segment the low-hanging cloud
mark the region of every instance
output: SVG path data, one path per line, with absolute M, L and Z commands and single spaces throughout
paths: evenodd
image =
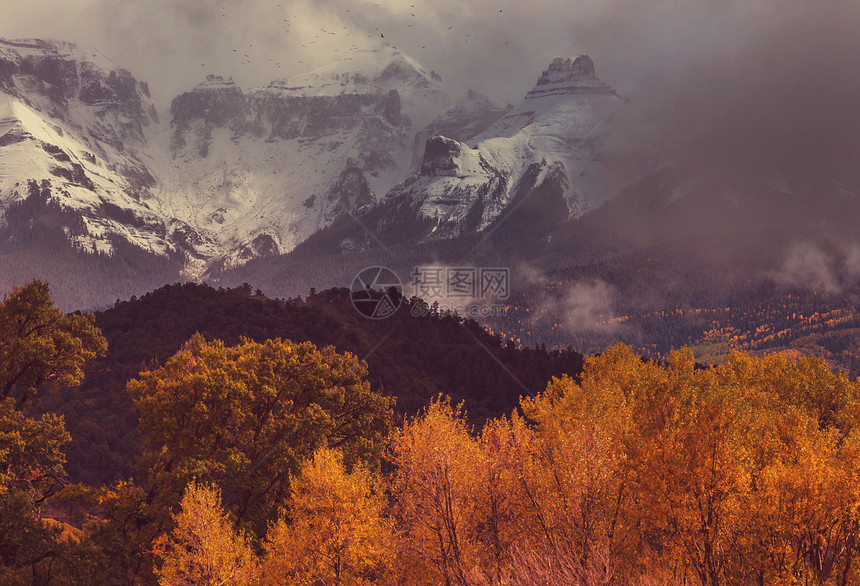
M 834 258 L 819 247 L 811 243 L 806 242 L 796 244 L 788 251 L 781 270 L 774 274 L 774 280 L 778 283 L 785 286 L 802 286 L 820 290 L 829 293 L 837 293 L 841 288 L 840 277 L 838 273 L 838 263 Z
M 203 62 L 213 72 L 256 81 L 273 78 L 280 71 L 269 63 L 281 62 L 281 71 L 307 70 L 354 44 L 389 42 L 441 73 L 460 89 L 471 87 L 503 100 L 518 101 L 553 57 L 589 52 L 597 63 L 598 72 L 624 94 L 635 95 L 647 90 L 659 92 L 674 83 L 669 92 L 713 79 L 726 90 L 760 80 L 758 94 L 772 79 L 813 74 L 812 83 L 856 59 L 857 3 L 840 1 L 821 3 L 805 0 L 727 0 L 717 3 L 700 0 L 578 0 L 468 2 L 447 0 L 247 0 L 237 3 L 226 0 L 83 0 L 72 3 L 55 0 L 35 0 L 5 8 L 0 35 L 61 37 L 96 46 L 154 86 L 164 83 L 174 92 L 197 79 Z
M 532 323 L 542 322 L 544 326 L 549 323 L 561 324 L 572 335 L 601 334 L 618 334 L 620 325 L 615 319 L 614 302 L 615 290 L 603 280 L 577 282 L 556 293 L 547 293 L 535 296 L 529 301 L 533 304 Z
M 831 294 L 841 294 L 854 291 L 860 281 L 860 244 L 855 241 L 844 242 L 836 241 L 810 242 L 804 241 L 793 244 L 786 252 L 781 267 L 770 275 L 777 284 L 784 286 L 800 286 Z
M 611 301 L 612 297 L 611 287 L 602 281 L 597 281 L 593 283 L 576 283 L 566 292 L 562 300 L 561 306 L 566 324 L 570 330 L 576 332 L 614 329 L 615 325 L 612 321 L 614 315 Z

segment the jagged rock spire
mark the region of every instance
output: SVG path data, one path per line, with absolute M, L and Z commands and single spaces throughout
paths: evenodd
M 594 63 L 588 55 L 582 54 L 574 60 L 569 58 L 555 58 L 538 79 L 536 86 L 526 95 L 526 100 L 550 95 L 567 94 L 606 94 L 615 95 L 614 90 L 607 84 L 596 77 Z

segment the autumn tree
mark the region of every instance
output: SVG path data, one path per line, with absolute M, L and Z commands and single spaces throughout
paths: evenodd
M 390 522 L 383 514 L 385 503 L 378 480 L 363 466 L 356 466 L 348 473 L 338 451 L 322 447 L 303 465 L 299 476 L 291 479 L 292 493 L 285 506 L 286 516 L 272 525 L 266 538 L 262 580 L 265 584 L 325 584 L 329 585 L 394 583 L 394 536 Z
M 635 547 L 633 521 L 629 512 L 631 503 L 630 472 L 626 464 L 626 443 L 631 435 L 632 406 L 627 397 L 606 377 L 594 376 L 600 365 L 593 359 L 581 385 L 569 377 L 554 379 L 543 394 L 521 400 L 522 416 L 514 414 L 508 424 L 499 430 L 499 452 L 506 452 L 511 472 L 510 495 L 516 539 L 512 539 L 510 581 L 519 584 L 538 582 L 551 584 L 572 583 L 594 585 L 609 584 L 630 569 Z
M 751 431 L 749 413 L 734 387 L 722 388 L 715 385 L 711 371 L 695 370 L 691 353 L 674 353 L 655 392 L 646 396 L 639 406 L 638 433 L 632 455 L 636 491 L 639 495 L 643 519 L 654 548 L 665 564 L 676 561 L 693 571 L 701 583 L 713 586 L 725 583 L 727 567 L 736 555 L 738 539 L 743 529 L 744 506 L 751 489 L 747 438 Z
M 857 481 L 857 433 L 860 384 L 830 369 L 822 359 L 806 358 L 796 361 L 777 355 L 754 358 L 741 353 L 733 353 L 725 364 L 714 371 L 721 387 L 743 389 L 745 407 L 755 413 L 756 426 L 746 434 L 753 490 L 745 505 L 745 528 L 733 580 L 745 579 L 749 573 L 757 583 L 800 582 L 848 584 L 856 577 L 856 559 L 859 534 L 857 510 L 860 504 Z
M 409 568 L 409 583 L 469 584 L 482 558 L 482 544 L 477 537 L 477 518 L 481 488 L 480 448 L 475 438 L 470 435 L 462 411 L 438 399 L 432 403 L 423 414 L 405 423 L 401 429 L 395 431 L 391 441 L 392 458 L 396 470 L 389 488 L 396 496 L 395 511 L 401 536 L 401 562 Z
M 156 570 L 159 583 L 163 586 L 248 586 L 256 579 L 258 560 L 251 547 L 247 536 L 234 528 L 234 523 L 221 507 L 219 489 L 193 483 L 188 486 L 180 503 L 180 511 L 173 516 L 175 528 L 169 535 L 163 535 L 155 541 L 154 552 L 160 563 Z
M 734 352 L 720 368 L 698 369 L 688 351 L 674 352 L 665 364 L 644 360 L 620 344 L 589 360 L 579 382 L 565 377 L 554 380 L 543 394 L 521 400 L 521 414 L 489 422 L 478 439 L 480 455 L 471 457 L 461 476 L 470 475 L 471 499 L 458 505 L 462 550 L 471 551 L 472 572 L 459 583 L 620 584 L 653 581 L 712 585 L 785 583 L 846 584 L 857 578 L 858 514 L 858 422 L 860 386 L 816 359 L 790 360 L 780 356 L 753 357 Z M 427 450 L 431 459 L 449 449 Z
M 302 461 L 322 447 L 341 449 L 347 469 L 362 462 L 377 466 L 389 425 L 390 401 L 371 390 L 366 378 L 366 366 L 351 354 L 339 354 L 331 347 L 317 349 L 313 344 L 274 340 L 258 343 L 247 340 L 231 348 L 218 341 L 207 342 L 197 334 L 162 367 L 145 373 L 127 385 L 141 413 L 140 426 L 147 448 L 139 464 L 141 479 L 149 492 L 148 503 L 157 511 L 166 511 L 174 506 L 186 484 L 192 480 L 215 483 L 221 488 L 226 508 L 235 516 L 238 525 L 250 527 L 260 538 L 289 495 L 290 476 L 298 473 Z
M 589 361 L 580 387 L 599 405 L 599 396 L 620 395 L 630 410 L 629 427 L 619 438 L 623 447 L 622 460 L 632 500 L 626 511 L 640 532 L 636 563 L 644 574 L 665 581 L 695 579 L 703 585 L 766 583 L 849 583 L 856 574 L 852 567 L 858 544 L 857 512 L 860 502 L 855 485 L 859 386 L 817 359 L 790 360 L 781 356 L 752 357 L 736 351 L 724 365 L 709 369 L 696 368 L 689 351 L 674 352 L 664 366 L 642 360 L 621 345 Z
M 86 362 L 106 352 L 107 343 L 94 323 L 94 316 L 77 314 L 64 315 L 52 302 L 47 284 L 37 280 L 23 287 L 14 287 L 0 304 L 0 398 L 16 397 L 16 408 L 21 409 L 32 395 L 45 383 L 76 385 L 83 379 L 83 367 Z
M 64 458 L 61 448 L 69 439 L 61 418 L 53 415 L 45 415 L 38 419 L 30 419 L 15 409 L 13 399 L 0 400 L 0 577 L 4 583 L 13 583 L 34 576 L 45 576 L 50 564 L 61 554 L 60 528 L 44 518 L 45 503 L 61 487 Z
M 35 281 L 25 287 L 15 288 L 0 303 L 0 581 L 7 583 L 47 582 L 65 568 L 77 541 L 70 527 L 51 518 L 46 511 L 66 482 L 63 447 L 70 439 L 62 418 L 51 413 L 32 419 L 24 411 L 28 400 L 39 388 L 48 383 L 75 385 L 82 380 L 84 363 L 105 351 L 106 343 L 90 316 L 64 314 L 54 306 L 45 283 Z

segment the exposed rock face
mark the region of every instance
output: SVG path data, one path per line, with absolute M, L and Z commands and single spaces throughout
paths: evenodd
M 607 179 L 604 164 L 604 140 L 608 121 L 624 103 L 611 88 L 596 77 L 592 60 L 584 55 L 575 60 L 558 58 L 553 61 L 520 105 L 503 110 L 490 125 L 463 141 L 440 135 L 427 139 L 419 172 L 391 191 L 383 204 L 402 215 L 404 210 L 413 210 L 418 217 L 410 222 L 426 230 L 407 234 L 411 242 L 453 237 L 476 231 L 482 231 L 500 222 L 514 229 L 513 237 L 546 233 L 559 222 L 577 216 L 600 204 L 626 185 L 623 179 L 618 186 Z M 480 116 L 487 112 L 487 103 L 474 94 L 465 104 L 448 111 L 442 119 L 451 120 L 470 108 Z M 444 123 L 436 122 L 430 128 L 441 128 Z
M 172 101 L 169 116 L 160 122 L 146 85 L 96 52 L 65 43 L 0 40 L 0 166 L 0 208 L 26 198 L 28 179 L 35 179 L 41 197 L 55 198 L 44 209 L 62 209 L 67 239 L 81 249 L 112 256 L 120 242 L 164 257 L 181 258 L 189 275 L 201 276 L 211 267 L 231 267 L 256 257 L 286 252 L 341 216 L 372 214 L 367 224 L 412 241 L 443 239 L 486 229 L 503 220 L 519 233 L 539 232 L 608 199 L 620 186 L 601 183 L 606 123 L 624 102 L 596 76 L 591 58 L 554 59 L 521 104 L 505 107 L 472 90 L 453 107 L 438 77 L 390 46 L 352 53 L 351 59 L 245 91 L 229 78 L 213 75 Z M 359 248 L 366 233 L 345 238 Z M 518 219 L 508 218 L 515 207 Z
M 244 112 L 246 101 L 244 92 L 231 79 L 209 74 L 204 83 L 199 84 L 191 91 L 178 95 L 171 103 L 171 125 L 178 129 L 185 129 L 192 120 L 199 118 L 207 124 L 214 126 L 226 126 L 241 116 Z
M 329 223 L 341 215 L 354 213 L 366 208 L 376 201 L 361 167 L 357 166 L 355 161 L 350 160 L 337 182 L 332 185 L 327 198 L 330 203 L 326 210 L 326 218 Z
M 167 239 L 164 218 L 153 201 L 151 192 L 156 180 L 139 155 L 147 148 L 146 129 L 159 121 L 149 95 L 148 87 L 98 53 L 69 43 L 39 40 L 10 41 L 0 40 L 0 166 L 0 208 L 18 205 L 35 196 L 29 185 L 38 184 L 39 197 L 47 201 L 45 209 L 63 209 L 52 229 L 61 230 L 74 248 L 111 255 L 116 248 L 130 243 L 145 252 L 165 256 L 175 255 L 176 247 Z
M 526 99 L 563 94 L 606 94 L 615 95 L 614 89 L 596 77 L 594 63 L 588 55 L 581 55 L 574 60 L 567 58 L 555 58 L 547 69 L 540 76 L 535 87 L 526 95 Z
M 467 146 L 455 140 L 449 139 L 443 136 L 435 136 L 427 140 L 424 152 L 424 158 L 421 167 L 421 175 L 429 177 L 442 176 L 454 176 L 458 167 L 458 160 L 464 148 L 468 149 Z
M 483 94 L 470 89 L 467 93 L 466 97 L 416 134 L 413 150 L 416 168 L 424 156 L 424 150 L 428 139 L 434 136 L 442 136 L 461 142 L 467 142 L 485 131 L 510 110 L 512 106 L 502 106 Z

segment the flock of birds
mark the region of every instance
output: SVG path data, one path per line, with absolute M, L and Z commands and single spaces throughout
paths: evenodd
M 311 41 L 299 45 L 306 49 L 315 44 L 319 47 L 323 46 L 329 35 L 335 36 L 342 35 L 349 37 L 353 35 L 347 26 L 342 26 L 344 32 L 328 30 L 322 27 Z M 254 45 L 250 42 L 245 49 L 233 48 L 232 52 L 242 56 L 242 65 L 253 64 L 253 59 L 251 55 Z M 374 33 L 366 35 L 371 39 L 376 38 L 385 39 L 384 31 L 374 26 Z M 282 30 L 289 34 L 291 22 L 289 18 L 283 18 Z M 350 9 L 346 9 L 344 15 L 347 19 L 354 19 L 355 15 Z M 227 7 L 221 5 L 221 18 L 228 18 Z M 410 18 L 417 18 L 414 11 L 416 4 L 410 4 Z M 357 43 L 352 43 L 346 51 L 354 51 L 360 48 Z M 267 58 L 269 63 L 273 63 L 277 68 L 281 68 L 281 62 L 275 61 L 271 58 Z M 470 32 L 462 38 L 462 42 L 468 42 L 471 36 Z M 453 24 L 447 27 L 449 31 L 455 29 Z M 299 20 L 298 15 L 293 15 L 294 22 Z M 414 24 L 407 24 L 407 28 L 414 28 Z M 281 8 L 282 4 L 276 4 L 276 8 Z M 511 41 L 505 41 L 503 45 L 508 45 Z M 201 67 L 206 67 L 206 63 L 200 63 Z M 333 52 L 340 52 L 340 49 L 333 49 Z M 421 49 L 426 49 L 427 45 L 422 45 Z M 304 64 L 303 60 L 298 60 L 299 64 Z M 498 14 L 502 13 L 504 9 L 499 9 Z M 316 67 L 320 63 L 311 63 Z M 377 2 L 374 7 L 381 7 Z M 346 60 L 352 60 L 351 56 Z

